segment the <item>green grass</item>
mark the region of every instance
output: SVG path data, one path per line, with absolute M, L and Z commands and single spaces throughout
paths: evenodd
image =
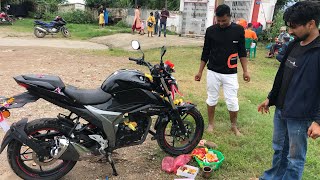
M 71 39 L 75 39 L 86 40 L 92 38 L 101 36 L 105 36 L 120 33 L 130 33 L 132 28 L 128 27 L 119 27 L 115 25 L 116 26 L 107 26 L 104 28 L 99 28 L 98 24 L 73 24 L 71 23 L 66 25 L 66 26 L 69 30 L 71 34 Z M 11 30 L 17 32 L 28 32 L 33 33 L 34 24 L 34 20 L 32 19 L 23 19 L 21 20 L 17 20 L 14 24 L 13 26 L 5 26 L 7 27 Z M 167 34 L 171 35 L 175 35 L 176 33 L 167 30 Z M 57 35 L 62 36 L 60 33 Z
M 107 26 L 105 28 L 101 29 L 97 25 L 93 24 L 66 24 L 67 27 L 71 33 L 71 39 L 79 39 L 84 40 L 89 39 L 94 37 L 110 35 L 118 33 L 127 33 L 131 32 L 131 28 L 127 27 Z M 17 32 L 28 32 L 33 33 L 34 20 L 32 19 L 25 19 L 21 20 L 17 20 L 12 27 L 10 25 L 10 29 Z
M 273 155 L 272 144 L 273 118 L 274 108 L 271 108 L 271 114 L 262 115 L 257 112 L 257 107 L 266 97 L 272 85 L 279 63 L 274 59 L 264 58 L 267 51 L 263 48 L 259 46 L 257 57 L 249 63 L 248 69 L 251 74 L 251 82 L 245 83 L 242 79 L 242 70 L 239 63 L 238 74 L 240 86 L 239 93 L 239 100 L 240 108 L 238 121 L 239 127 L 245 137 L 235 137 L 230 131 L 230 126 L 229 115 L 223 97 L 221 97 L 216 109 L 215 124 L 216 128 L 213 134 L 205 133 L 203 138 L 214 142 L 218 144 L 218 150 L 222 152 L 225 156 L 225 160 L 221 168 L 214 172 L 213 179 L 237 179 L 246 180 L 252 177 L 257 177 L 261 175 L 263 171 L 271 167 L 272 155 Z M 194 82 L 194 75 L 197 73 L 200 61 L 201 47 L 169 47 L 164 59 L 170 59 L 175 65 L 176 72 L 174 75 L 178 81 L 180 89 L 185 95 L 184 99 L 189 100 L 197 104 L 205 120 L 205 124 L 207 124 L 207 116 L 205 100 L 206 98 L 206 73 L 204 73 L 201 82 Z M 319 179 L 320 160 L 319 156 L 320 152 L 319 144 L 319 140 L 314 141 L 310 139 L 309 144 L 307 157 L 303 179 Z M 94 51 L 95 54 L 125 57 L 140 57 L 140 52 L 128 52 L 114 48 L 112 51 Z M 153 63 L 159 63 L 159 59 L 160 49 L 153 49 L 145 51 L 145 58 Z M 159 150 L 157 160 L 161 165 L 161 160 L 166 154 Z M 172 179 L 177 176 L 169 175 L 163 173 L 163 179 Z M 147 68 L 141 67 L 144 72 L 148 72 Z

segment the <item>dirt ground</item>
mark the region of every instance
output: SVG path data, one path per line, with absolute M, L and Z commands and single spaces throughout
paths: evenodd
M 65 49 L 59 48 L 31 47 L 0 46 L 0 77 L 1 81 L 0 92 L 0 96 L 4 96 L 8 97 L 20 93 L 25 90 L 17 85 L 12 77 L 19 75 L 32 73 L 37 74 L 50 74 L 60 76 L 64 82 L 82 88 L 95 88 L 99 87 L 107 76 L 114 71 L 121 68 L 138 67 L 131 62 L 129 64 L 127 58 L 108 57 L 100 55 L 93 55 L 84 50 Z M 110 165 L 105 163 L 83 162 L 78 162 L 74 169 L 63 179 L 78 180 L 88 180 L 103 179 L 107 176 L 111 179 L 172 179 L 176 176 L 167 176 L 161 169 L 161 161 L 163 154 L 155 141 L 151 141 L 149 136 L 143 145 L 116 150 L 116 165 L 119 175 L 118 177 L 112 177 L 112 170 Z M 59 113 L 65 111 L 43 100 L 39 100 L 35 103 L 28 104 L 23 108 L 11 110 L 11 117 L 8 119 L 9 123 L 15 122 L 26 116 L 30 120 L 39 118 L 54 117 Z M 14 180 L 19 179 L 13 172 L 9 166 L 6 156 L 6 149 L 0 156 L 0 161 L 1 165 L 0 172 L 0 179 L 7 179 Z M 0 129 L 0 139 L 2 140 L 4 133 Z M 0 42 L 4 39 L 0 38 Z
M 35 37 L 32 33 L 11 32 L 9 28 L 4 26 L 0 26 L 0 46 L 19 46 L 32 47 L 30 46 L 39 47 L 56 47 L 60 48 L 87 49 L 99 49 L 118 48 L 126 50 L 132 50 L 131 45 L 131 40 L 139 40 L 142 49 L 147 49 L 160 47 L 164 46 L 203 46 L 204 38 L 194 38 L 180 37 L 176 35 L 169 35 L 165 38 L 162 36 L 147 37 L 147 34 L 143 35 L 136 34 L 134 35 L 128 33 L 116 34 L 112 35 L 93 38 L 87 41 L 71 40 L 66 39 L 58 36 L 53 36 L 49 35 L 44 38 L 40 39 Z

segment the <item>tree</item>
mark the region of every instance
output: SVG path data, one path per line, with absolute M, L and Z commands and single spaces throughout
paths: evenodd
M 275 16 L 280 10 L 284 10 L 286 6 L 290 3 L 293 3 L 298 1 L 300 0 L 277 0 L 275 7 L 274 14 Z

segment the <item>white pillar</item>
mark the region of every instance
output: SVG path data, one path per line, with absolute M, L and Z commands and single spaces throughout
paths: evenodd
M 184 0 L 180 0 L 180 11 L 183 12 L 184 10 Z
M 206 23 L 206 27 L 208 27 L 212 25 L 213 25 L 213 19 L 215 15 L 215 0 L 208 0 L 207 7 Z

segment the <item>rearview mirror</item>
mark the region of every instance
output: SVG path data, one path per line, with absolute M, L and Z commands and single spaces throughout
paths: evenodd
M 134 40 L 132 42 L 132 48 L 136 50 L 139 50 L 140 49 L 140 45 L 138 41 Z

